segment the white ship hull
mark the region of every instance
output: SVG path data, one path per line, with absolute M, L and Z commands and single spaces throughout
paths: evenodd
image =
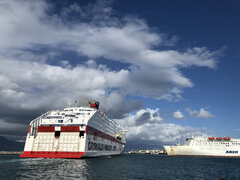
M 169 156 L 214 156 L 231 157 L 240 157 L 240 154 L 237 152 L 240 152 L 240 149 L 233 148 L 229 149 L 208 148 L 197 148 L 189 146 L 164 146 L 164 148 Z M 232 153 L 229 153 L 230 152 Z
M 227 157 L 240 157 L 240 142 L 238 139 L 230 140 L 209 140 L 205 138 L 201 137 L 191 137 L 184 145 L 168 146 L 163 146 L 169 156 L 206 156 Z
M 89 108 L 73 108 L 73 111 L 64 116 L 63 120 L 55 120 L 56 115 L 54 116 L 49 116 L 52 114 L 57 114 L 55 113 L 47 113 L 32 121 L 30 124 L 25 144 L 24 153 L 20 155 L 20 157 L 41 158 L 74 158 L 95 157 L 106 156 L 119 155 L 123 150 L 125 146 L 125 139 L 124 135 L 120 136 L 123 138 L 117 138 L 116 134 L 122 134 L 122 129 L 114 122 L 109 119 L 102 113 L 98 110 L 92 110 Z M 69 119 L 65 117 L 73 117 L 74 111 L 79 112 L 77 111 L 86 111 L 87 116 L 81 117 L 82 116 L 75 117 L 75 120 L 70 119 L 72 124 L 69 123 Z M 53 120 L 49 120 L 49 117 L 53 117 Z M 81 115 L 86 113 L 77 113 Z

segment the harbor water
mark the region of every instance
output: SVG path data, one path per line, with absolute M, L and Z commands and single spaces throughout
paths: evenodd
M 46 159 L 38 158 L 34 159 L 30 158 L 19 158 L 18 155 L 0 155 L 0 180 L 9 179 L 84 179 L 93 180 L 97 179 L 102 180 L 113 180 L 130 179 L 134 180 L 141 179 L 153 180 L 158 179 L 187 179 L 191 180 L 214 179 L 218 180 L 222 178 L 233 180 L 234 179 L 240 179 L 240 158 L 221 158 L 199 157 L 173 157 L 165 155 L 137 154 L 124 154 L 119 156 L 98 158 L 80 159 Z

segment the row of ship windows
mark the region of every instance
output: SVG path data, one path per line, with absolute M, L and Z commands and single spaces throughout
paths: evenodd
M 75 117 L 75 115 L 90 115 L 90 113 L 77 113 L 74 115 L 65 115 L 65 117 Z M 47 116 L 47 119 L 60 119 L 64 117 L 61 116 Z
M 84 109 L 79 109 L 79 111 L 92 111 L 94 110 Z M 66 111 L 73 111 L 75 109 L 71 109 L 69 110 L 63 110 Z M 77 110 L 76 108 L 75 110 Z
M 235 145 L 240 145 L 240 143 L 236 143 L 232 142 L 233 143 L 225 142 L 209 142 L 205 143 L 207 142 L 203 142 L 199 141 L 201 142 L 193 142 L 193 144 L 215 144 L 213 145 L 218 144 L 230 145 L 228 144 Z
M 63 123 L 63 120 L 58 120 L 58 123 Z M 71 120 L 67 121 L 69 122 L 73 122 L 72 118 Z
M 61 116 L 48 116 L 47 119 L 60 119 L 63 117 Z M 109 126 L 108 125 L 109 132 L 112 132 L 113 134 L 113 130 L 115 126 L 111 123 L 109 128 Z M 104 128 L 101 123 L 100 123 L 96 121 L 94 121 L 98 126 Z M 86 115 L 84 114 L 90 115 L 90 113 L 76 113 L 76 115 Z M 65 117 L 75 117 L 75 115 L 65 115 Z M 63 120 L 58 120 L 58 123 L 63 123 Z M 73 122 L 72 118 L 71 120 L 67 121 L 69 122 Z M 100 118 L 100 119 L 104 121 L 104 119 Z
M 107 132 L 110 132 L 111 131 L 111 127 L 104 123 L 102 123 L 106 120 L 104 118 L 103 120 L 100 116 L 97 121 L 93 121 L 94 124 L 98 127 L 104 129 L 106 129 Z
M 47 119 L 61 119 L 63 117 L 61 116 L 47 116 Z
M 76 115 L 90 115 L 90 113 L 76 113 Z
M 193 143 L 193 145 L 224 145 L 229 146 L 229 143 L 219 143 L 213 142 L 215 143 Z M 240 143 L 232 143 L 232 145 L 240 145 Z

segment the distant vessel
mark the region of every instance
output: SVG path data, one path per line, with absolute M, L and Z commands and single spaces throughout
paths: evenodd
M 191 137 L 187 138 L 185 144 L 183 145 L 168 146 L 164 146 L 164 148 L 169 156 L 212 156 L 233 157 L 240 157 L 240 139 L 232 139 L 229 137 L 223 137 L 225 138 L 220 137 L 214 138 L 216 137 L 211 137 L 207 138 L 202 136 L 198 136 L 196 137 Z
M 99 110 L 99 103 L 95 101 L 91 101 L 88 106 L 77 106 L 65 108 L 61 111 L 50 111 L 31 121 L 26 139 L 24 151 L 19 157 L 40 158 L 71 158 L 94 157 L 114 155 L 118 155 L 122 152 L 126 142 L 125 136 L 126 132 L 118 125 L 107 117 L 103 111 Z

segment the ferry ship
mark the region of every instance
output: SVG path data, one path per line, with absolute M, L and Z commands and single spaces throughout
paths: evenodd
M 232 139 L 229 137 L 216 137 L 218 138 L 212 137 L 207 137 L 199 136 L 193 137 L 194 136 L 187 138 L 185 144 L 183 145 L 167 146 L 163 146 L 169 156 L 211 156 L 232 157 L 240 157 L 240 139 Z
M 29 127 L 23 154 L 19 157 L 36 158 L 75 158 L 94 157 L 118 155 L 123 151 L 126 143 L 126 137 L 125 139 L 126 131 L 122 127 L 107 117 L 103 111 L 99 110 L 99 102 L 95 101 L 90 101 L 88 106 L 79 106 L 75 105 L 71 107 L 64 108 L 64 110 L 60 110 L 50 111 L 31 121 Z

